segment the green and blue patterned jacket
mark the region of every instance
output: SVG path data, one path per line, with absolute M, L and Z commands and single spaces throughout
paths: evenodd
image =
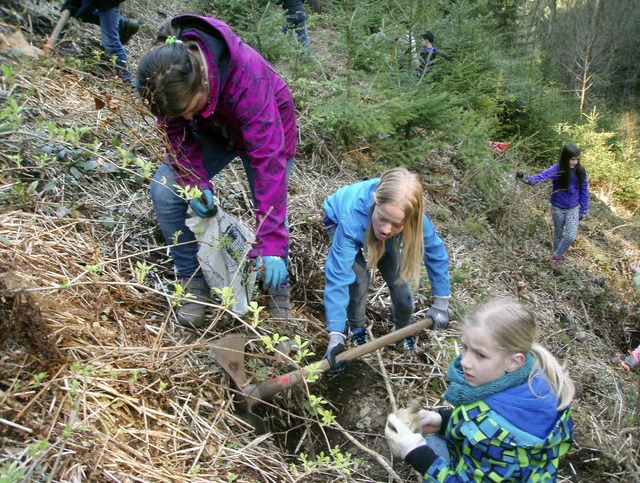
M 546 482 L 555 481 L 559 459 L 568 451 L 572 443 L 573 425 L 570 408 L 564 411 L 547 437 L 541 439 L 520 430 L 506 421 L 482 401 L 459 407 L 452 413 L 446 438 L 453 440 L 454 444 L 449 446 L 451 459 L 450 465 L 438 458 L 430 468 L 424 478 L 425 482 L 481 481 L 492 482 Z
M 458 406 L 452 411 L 442 411 L 444 436 L 449 453 L 450 461 L 437 456 L 425 445 L 406 456 L 405 461 L 424 473 L 424 482 L 556 482 L 559 459 L 568 452 L 573 442 L 573 423 L 570 406 L 562 411 L 556 410 L 557 400 L 550 391 L 545 378 L 533 377 L 531 387 L 526 383 L 510 388 L 478 401 Z

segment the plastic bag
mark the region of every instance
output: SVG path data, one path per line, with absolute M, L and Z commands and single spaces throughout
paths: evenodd
M 247 313 L 252 296 L 256 280 L 256 271 L 250 269 L 253 261 L 246 258 L 246 254 L 250 249 L 255 236 L 251 229 L 234 217 L 223 210 L 216 201 L 218 208 L 216 216 L 208 218 L 201 218 L 194 215 L 187 218 L 186 225 L 195 235 L 199 243 L 198 258 L 206 281 L 210 288 L 216 288 L 221 290 L 226 287 L 232 287 L 235 302 L 231 305 L 230 310 L 241 316 Z

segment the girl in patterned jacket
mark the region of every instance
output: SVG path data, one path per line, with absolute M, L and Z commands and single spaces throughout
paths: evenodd
M 456 482 L 461 481 L 555 481 L 559 460 L 569 449 L 573 441 L 573 425 L 570 406 L 575 391 L 573 382 L 554 356 L 535 341 L 537 330 L 534 314 L 519 303 L 504 298 L 487 302 L 467 319 L 462 329 L 462 353 L 453 360 L 448 371 L 449 386 L 443 397 L 454 406 L 453 410 L 419 411 L 414 418 L 403 418 L 395 414 L 389 415 L 385 431 L 391 451 L 424 475 L 424 481 Z M 425 440 L 421 433 L 429 434 Z
M 182 325 L 200 327 L 205 323 L 205 306 L 200 303 L 208 300 L 209 290 L 199 266 L 195 236 L 185 225 L 188 206 L 200 218 L 215 216 L 217 208 L 214 204 L 212 178 L 237 157 L 241 159 L 252 195 L 257 228 L 256 241 L 248 254 L 249 258 L 261 258 L 256 266 L 264 267 L 263 286 L 269 294 L 268 307 L 272 315 L 286 318 L 290 315 L 288 262 L 289 234 L 287 219 L 287 187 L 295 156 L 297 132 L 294 103 L 287 84 L 255 50 L 245 43 L 224 23 L 214 18 L 183 15 L 174 18 L 162 27 L 155 43 L 138 61 L 137 88 L 166 134 L 167 157 L 154 176 L 151 185 L 151 196 L 157 217 L 185 291 L 193 296 L 178 308 L 177 319 Z M 186 190 L 201 195 L 187 201 L 181 192 Z
M 536 176 L 528 176 L 521 172 L 516 173 L 516 179 L 522 179 L 526 184 L 535 185 L 550 180 L 552 181 L 551 202 L 554 227 L 552 264 L 552 268 L 556 269 L 562 266 L 565 253 L 576 239 L 579 221 L 586 219 L 589 206 L 589 194 L 587 174 L 584 168 L 580 163 L 580 148 L 574 143 L 568 143 L 563 146 L 560 156 L 559 162 Z

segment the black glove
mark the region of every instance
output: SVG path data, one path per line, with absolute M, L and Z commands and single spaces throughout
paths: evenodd
M 579 221 L 585 220 L 587 217 L 587 213 L 585 210 L 584 212 L 580 212 L 579 217 Z
M 348 365 L 348 361 L 344 361 L 336 362 L 335 358 L 339 354 L 344 351 L 346 338 L 344 334 L 337 332 L 330 332 L 329 337 L 329 343 L 325 354 L 323 358 L 328 360 L 331 368 L 328 372 L 334 374 L 340 373 L 347 369 Z
M 432 329 L 438 330 L 447 328 L 449 323 L 449 314 L 448 310 L 449 302 L 449 297 L 434 296 L 434 301 L 432 306 L 427 312 L 425 317 L 431 317 L 433 321 Z
M 524 175 L 525 176 L 523 172 L 519 172 L 519 171 L 515 174 L 515 178 L 518 179 L 524 179 Z

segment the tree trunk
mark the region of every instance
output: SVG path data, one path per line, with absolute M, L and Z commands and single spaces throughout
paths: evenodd
M 584 109 L 586 102 L 587 91 L 592 86 L 590 68 L 593 54 L 594 44 L 598 36 L 598 30 L 604 2 L 601 0 L 596 0 L 596 6 L 595 13 L 590 20 L 591 25 L 587 33 L 586 46 L 580 86 L 580 112 L 584 114 Z

